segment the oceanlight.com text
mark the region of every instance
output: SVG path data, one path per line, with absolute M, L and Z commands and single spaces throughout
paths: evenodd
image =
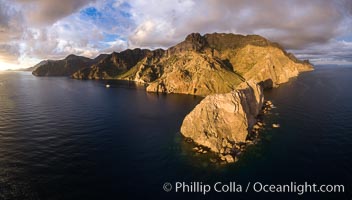
M 210 192 L 223 193 L 239 193 L 244 192 L 267 193 L 294 193 L 298 195 L 302 195 L 306 193 L 342 193 L 346 191 L 344 185 L 340 184 L 335 185 L 331 184 L 321 184 L 311 183 L 305 182 L 300 184 L 295 182 L 290 182 L 287 184 L 266 184 L 259 182 L 249 182 L 246 184 L 241 184 L 234 182 L 229 182 L 225 183 L 221 182 L 217 182 L 213 184 L 208 184 L 201 182 L 177 182 L 173 183 L 166 182 L 163 186 L 164 191 L 168 192 L 185 193 L 201 193 L 205 195 Z

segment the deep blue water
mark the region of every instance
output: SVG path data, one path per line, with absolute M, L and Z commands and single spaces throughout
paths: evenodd
M 308 193 L 300 196 L 294 193 L 212 193 L 205 195 L 206 199 L 218 199 L 224 196 L 234 199 L 256 199 L 260 198 L 283 199 L 352 199 L 352 89 L 352 67 L 317 66 L 315 71 L 303 74 L 278 88 L 264 92 L 266 99 L 272 100 L 276 107 L 265 119 L 268 125 L 262 134 L 260 143 L 248 149 L 237 163 L 225 166 L 211 163 L 208 159 L 214 155 L 197 155 L 192 150 L 192 145 L 185 142 L 178 131 L 184 117 L 202 99 L 184 95 L 161 95 L 146 93 L 142 87 L 122 82 L 113 82 L 111 88 L 105 88 L 104 82 L 96 81 L 81 81 L 64 78 L 33 77 L 30 73 L 0 72 L 0 199 L 38 199 L 42 200 L 71 199 L 127 199 L 122 197 L 127 195 L 130 199 L 145 198 L 164 199 L 195 198 L 204 199 L 204 194 L 164 192 L 162 186 L 166 181 L 173 184 L 177 181 L 198 181 L 211 185 L 219 181 L 226 183 L 232 181 L 244 185 L 258 181 L 269 184 L 287 184 L 291 181 L 302 183 L 306 182 L 320 184 L 345 184 L 345 193 Z M 278 123 L 282 126 L 277 129 L 270 128 L 271 123 Z

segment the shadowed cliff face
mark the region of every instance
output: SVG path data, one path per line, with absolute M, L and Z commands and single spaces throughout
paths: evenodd
M 90 67 L 80 70 L 73 74 L 72 73 L 72 77 L 78 79 L 120 79 L 122 75 L 130 70 L 135 66 L 141 61 L 146 58 L 152 58 L 156 59 L 162 56 L 164 52 L 162 49 L 158 50 L 152 51 L 145 49 L 137 49 L 139 48 L 131 50 L 126 50 L 119 53 L 114 52 L 111 54 L 100 60 L 95 64 Z M 125 76 L 129 79 L 132 79 L 135 74 L 131 74 L 131 76 Z
M 94 64 L 94 60 L 87 58 L 79 56 L 74 55 L 70 55 L 65 58 L 66 59 L 60 60 L 49 60 L 43 61 L 33 67 L 35 69 L 32 73 L 33 75 L 38 76 L 69 76 L 73 73 L 81 69 L 90 66 L 93 62 Z

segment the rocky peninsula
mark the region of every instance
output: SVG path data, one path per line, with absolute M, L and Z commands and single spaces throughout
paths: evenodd
M 206 97 L 184 118 L 180 133 L 190 140 L 220 155 L 221 159 L 231 163 L 237 159 L 236 155 L 241 149 L 241 145 L 250 142 L 250 134 L 258 122 L 257 117 L 263 108 L 264 100 L 263 89 L 276 87 L 302 72 L 313 70 L 312 65 L 307 61 L 300 61 L 293 55 L 287 52 L 278 44 L 257 35 L 242 35 L 219 33 L 201 35 L 197 33 L 192 33 L 182 42 L 166 50 L 160 49 L 153 50 L 143 49 L 126 50 L 118 53 L 104 54 L 92 59 L 71 55 L 60 61 L 44 61 L 36 65 L 32 75 L 41 76 L 70 76 L 76 79 L 116 79 L 133 81 L 145 84 L 147 92 L 188 94 Z

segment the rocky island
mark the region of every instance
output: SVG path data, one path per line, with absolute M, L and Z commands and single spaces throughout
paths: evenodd
M 257 121 L 257 117 L 263 107 L 264 102 L 263 89 L 276 87 L 302 72 L 313 70 L 312 65 L 307 61 L 300 61 L 293 55 L 287 52 L 278 44 L 257 35 L 242 35 L 219 33 L 201 35 L 197 33 L 192 33 L 182 42 L 166 50 L 160 49 L 153 50 L 143 49 L 126 50 L 118 53 L 104 54 L 92 59 L 71 55 L 62 60 L 56 61 L 44 61 L 35 66 L 33 75 L 40 76 L 69 76 L 76 79 L 116 79 L 133 81 L 145 84 L 147 92 L 189 94 L 205 97 L 185 118 L 181 127 L 181 134 L 200 145 L 220 155 L 221 159 L 230 162 L 235 162 L 237 153 L 241 150 L 241 145 L 250 141 L 250 134 Z

